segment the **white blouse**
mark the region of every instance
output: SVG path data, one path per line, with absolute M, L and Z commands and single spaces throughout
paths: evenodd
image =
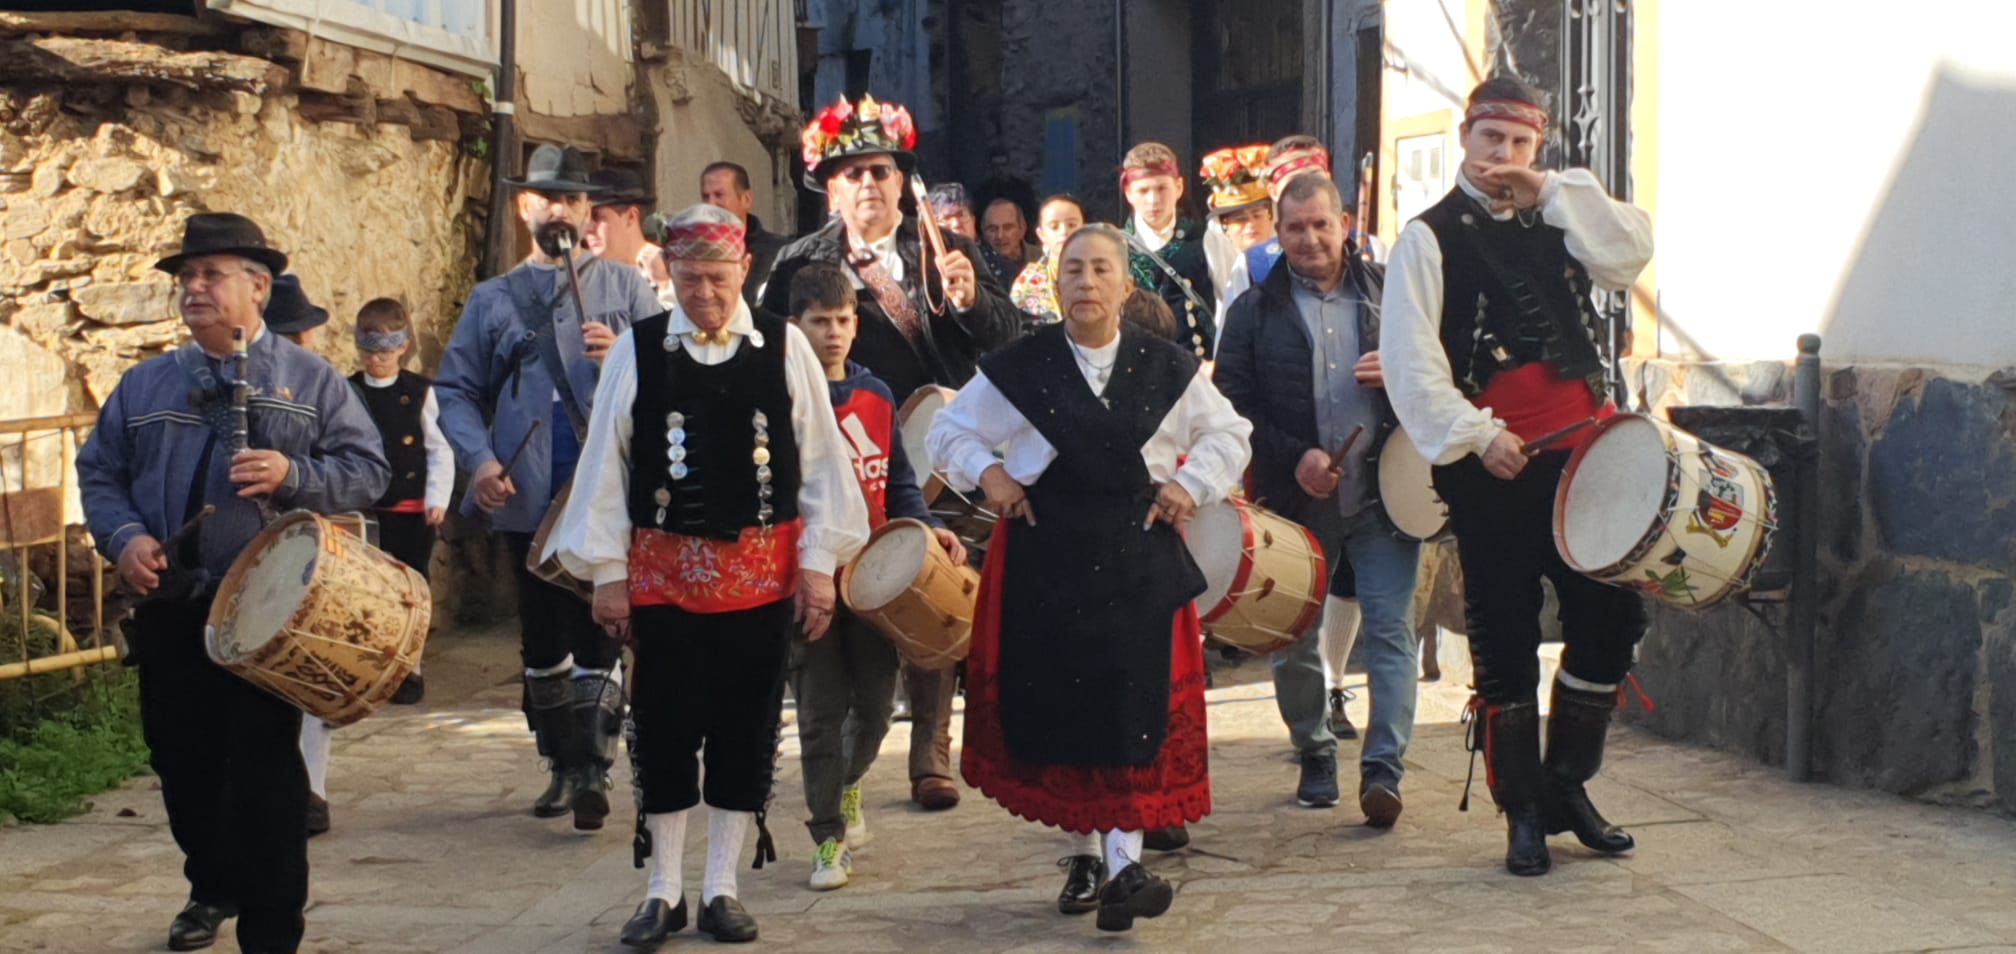
M 791 421 L 801 463 L 799 560 L 801 569 L 829 574 L 863 548 L 869 536 L 867 503 L 859 490 L 844 436 L 839 431 L 824 371 L 807 339 L 796 326 L 787 326 L 784 342 L 760 342 L 749 308 L 738 300 L 736 313 L 725 328 L 734 335 L 726 344 L 700 344 L 692 338 L 696 328 L 681 309 L 673 312 L 668 330 L 698 363 L 711 366 L 729 360 L 747 340 L 761 347 L 787 347 L 785 379 L 792 402 Z M 556 553 L 568 573 L 599 585 L 628 579 L 627 560 L 633 528 L 629 514 L 629 462 L 637 381 L 633 330 L 624 330 L 604 359 L 589 427 L 567 505 L 541 558 Z M 656 342 L 644 345 L 650 352 L 660 350 Z
M 1491 408 L 1476 408 L 1457 387 L 1440 336 L 1444 291 L 1442 279 L 1443 257 L 1438 240 L 1428 225 L 1417 218 L 1406 225 L 1391 253 L 1384 282 L 1380 350 L 1387 392 L 1400 422 L 1425 457 L 1435 464 L 1448 464 L 1474 453 L 1481 456 L 1504 427 Z M 1538 204 L 1542 222 L 1565 230 L 1566 251 L 1585 266 L 1596 287 L 1615 291 L 1628 290 L 1653 255 L 1653 226 L 1645 211 L 1611 198 L 1588 170 L 1547 171 Z M 1459 187 L 1489 207 L 1491 201 L 1459 174 Z M 1509 210 L 1493 214 L 1500 221 L 1516 214 Z
M 976 375 L 935 417 L 926 441 L 932 468 L 944 475 L 950 485 L 963 493 L 976 490 L 981 473 L 996 463 L 1003 464 L 1009 477 L 1026 486 L 1035 482 L 1058 453 L 982 372 Z M 1200 370 L 1139 452 L 1153 482 L 1176 480 L 1200 507 L 1221 500 L 1239 480 L 1250 460 L 1250 425 Z M 1078 367 L 1093 395 L 1102 395 L 1120 347 L 1117 337 L 1102 348 L 1076 349 Z M 997 460 L 994 449 L 1001 448 L 1004 457 Z

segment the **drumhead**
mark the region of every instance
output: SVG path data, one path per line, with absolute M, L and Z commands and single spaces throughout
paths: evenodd
M 1622 561 L 1636 548 L 1652 526 L 1662 518 L 1669 479 L 1669 459 L 1665 439 L 1656 421 L 1635 415 L 1621 416 L 1608 421 L 1581 451 L 1564 479 L 1558 523 L 1561 555 L 1570 566 L 1586 572 L 1604 569 Z
M 926 385 L 915 392 L 906 400 L 899 412 L 899 427 L 904 448 L 911 467 L 921 487 L 932 470 L 930 458 L 926 446 L 926 439 L 935 416 L 956 393 L 937 385 Z
M 1396 427 L 1388 436 L 1379 454 L 1378 475 L 1380 500 L 1394 526 L 1403 533 L 1420 540 L 1432 539 L 1442 533 L 1448 522 L 1448 509 L 1434 489 L 1431 465 L 1404 430 Z
M 1197 509 L 1185 532 L 1185 544 L 1206 580 L 1206 590 L 1196 598 L 1195 603 L 1201 613 L 1208 613 L 1223 601 L 1247 556 L 1246 527 L 1236 504 L 1228 500 Z
M 913 520 L 891 521 L 872 541 L 846 571 L 848 604 L 854 609 L 866 612 L 884 607 L 908 591 L 922 571 L 928 548 L 932 545 L 928 526 Z
M 251 557 L 253 561 L 242 578 L 232 626 L 239 651 L 249 656 L 282 634 L 310 591 L 321 546 L 321 538 L 314 520 L 300 520 L 287 527 L 265 548 Z

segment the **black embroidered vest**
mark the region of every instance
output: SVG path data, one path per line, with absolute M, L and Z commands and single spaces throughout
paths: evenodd
M 633 527 L 725 540 L 738 539 L 742 529 L 796 519 L 801 475 L 791 416 L 792 401 L 786 380 L 787 324 L 758 311 L 753 317 L 758 337 L 743 339 L 733 358 L 712 367 L 692 359 L 683 336 L 674 350 L 664 349 L 669 312 L 634 324 L 632 333 L 637 357 L 637 392 L 632 404 L 633 428 L 630 451 L 629 506 Z
M 391 467 L 391 477 L 387 489 L 377 502 L 380 507 L 424 498 L 428 474 L 423 421 L 423 410 L 430 383 L 429 379 L 409 371 L 401 370 L 391 385 L 372 388 L 361 371 L 349 379 L 363 399 L 371 418 L 381 434 L 384 453 Z

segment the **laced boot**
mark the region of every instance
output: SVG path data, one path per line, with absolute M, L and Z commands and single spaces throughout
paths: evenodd
M 1610 718 L 1617 705 L 1616 692 L 1577 690 L 1556 681 L 1553 687 L 1543 777 L 1543 816 L 1548 834 L 1572 832 L 1587 849 L 1607 854 L 1629 853 L 1636 846 L 1634 837 L 1606 820 L 1591 803 L 1584 785 L 1600 771 Z

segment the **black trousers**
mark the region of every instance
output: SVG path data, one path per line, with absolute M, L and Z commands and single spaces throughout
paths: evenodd
M 425 577 L 430 577 L 431 558 L 436 538 L 435 528 L 428 526 L 424 513 L 409 513 L 380 511 L 376 515 L 379 525 L 379 548 Z
M 708 805 L 730 811 L 763 811 L 772 789 L 783 686 L 793 629 L 793 601 L 787 599 L 753 609 L 726 613 L 698 614 L 669 606 L 634 608 L 631 623 L 635 647 L 631 702 L 646 813 L 685 811 L 704 799 Z
M 1563 637 L 1562 672 L 1598 685 L 1618 683 L 1629 673 L 1637 644 L 1646 631 L 1648 616 L 1642 597 L 1633 591 L 1592 580 L 1570 569 L 1559 556 L 1552 534 L 1554 494 L 1569 453 L 1551 452 L 1535 456 L 1517 478 L 1506 482 L 1490 474 L 1476 455 L 1433 470 L 1436 490 L 1448 506 L 1464 577 L 1465 609 L 1477 690 L 1487 703 L 1500 705 L 1536 701 L 1539 675 L 1540 614 L 1544 603 L 1541 578 L 1551 581 L 1558 599 Z
M 612 669 L 622 647 L 594 622 L 589 605 L 573 595 L 532 575 L 525 567 L 533 536 L 526 533 L 504 533 L 511 555 L 512 569 L 517 586 L 519 614 L 521 622 L 521 661 L 527 670 L 551 669 L 572 654 L 576 667 L 605 670 Z
M 135 617 L 142 725 L 172 833 L 185 858 L 184 872 L 193 901 L 238 908 L 237 935 L 242 949 L 293 953 L 301 942 L 308 885 L 308 860 L 304 819 L 309 784 L 298 746 L 302 715 L 297 709 L 210 662 L 201 644 L 209 600 L 143 603 Z

